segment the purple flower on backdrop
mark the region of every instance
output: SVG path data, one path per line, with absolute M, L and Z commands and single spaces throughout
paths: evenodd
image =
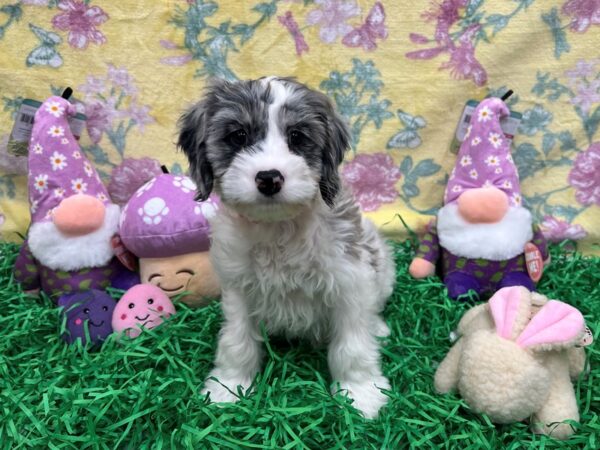
M 294 18 L 291 11 L 287 11 L 284 16 L 278 16 L 279 21 L 290 33 L 295 43 L 296 53 L 299 57 L 303 53 L 309 51 L 309 48 L 305 40 L 304 36 L 299 28 L 298 24 Z
M 105 80 L 99 77 L 88 76 L 85 83 L 79 87 L 79 90 L 88 96 L 93 98 L 97 94 L 102 92 L 106 87 Z
M 73 47 L 79 49 L 85 49 L 90 42 L 103 45 L 106 41 L 106 37 L 96 27 L 107 21 L 109 17 L 99 6 L 90 6 L 82 1 L 74 0 L 59 0 L 57 7 L 64 12 L 55 16 L 52 20 L 53 27 L 63 31 L 68 31 L 68 43 Z
M 125 143 L 125 136 L 132 126 L 136 125 L 140 132 L 144 131 L 145 125 L 154 122 L 154 118 L 149 114 L 150 106 L 139 104 L 137 98 L 137 89 L 133 78 L 125 67 L 117 67 L 109 63 L 106 77 L 88 76 L 85 83 L 78 88 L 85 94 L 84 111 L 87 117 L 87 130 L 93 143 L 98 144 L 106 132 L 112 141 L 123 151 Z M 113 123 L 116 119 L 128 121 L 113 130 Z
M 438 4 L 433 3 L 433 8 L 422 15 L 427 21 L 436 22 L 436 27 L 434 37 L 435 41 L 441 43 L 449 41 L 449 31 L 452 25 L 460 19 L 459 10 L 467 5 L 468 0 L 445 0 Z
M 115 108 L 114 99 L 110 99 L 106 103 L 99 100 L 93 100 L 85 103 L 85 115 L 87 116 L 86 127 L 91 140 L 94 144 L 98 144 L 100 141 L 104 132 L 109 130 L 112 124 L 112 120 L 117 116 L 117 112 Z
M 478 86 L 483 86 L 487 81 L 487 73 L 479 61 L 475 57 L 475 48 L 473 44 L 473 38 L 480 29 L 480 25 L 472 25 L 464 32 L 459 39 L 459 45 L 457 46 L 450 40 L 448 50 L 450 53 L 450 60 L 442 64 L 440 68 L 448 68 L 453 76 L 457 79 L 470 79 Z
M 593 205 L 600 206 L 600 142 L 593 143 L 586 151 L 579 152 L 574 161 L 573 166 L 568 176 L 568 181 L 570 185 L 574 187 L 576 191 L 575 196 L 578 202 L 583 205 Z
M 576 106 L 579 106 L 582 111 L 587 114 L 591 108 L 592 104 L 600 102 L 600 95 L 599 91 L 600 85 L 600 80 L 593 80 L 591 81 L 578 83 L 576 90 L 577 95 L 571 98 L 571 103 Z
M 159 60 L 162 64 L 174 66 L 182 66 L 193 60 L 192 54 L 182 54 L 184 55 L 179 55 L 164 57 Z M 159 44 L 164 48 L 170 50 L 177 49 L 181 48 L 177 44 L 173 42 L 168 40 L 162 39 Z
M 600 25 L 600 0 L 568 0 L 562 7 L 562 13 L 572 17 L 571 25 L 571 29 L 576 32 L 582 33 L 586 32 L 590 25 Z
M 436 21 L 436 27 L 433 40 L 428 39 L 427 37 L 417 33 L 410 33 L 409 37 L 412 42 L 420 45 L 435 41 L 437 46 L 420 50 L 412 51 L 405 54 L 408 59 L 432 59 L 443 53 L 449 53 L 450 59 L 441 65 L 440 69 L 449 69 L 453 77 L 457 79 L 470 79 L 478 86 L 484 85 L 487 81 L 487 74 L 484 68 L 475 56 L 475 39 L 481 28 L 481 24 L 474 23 L 464 28 L 455 41 L 450 35 L 450 28 L 461 18 L 459 9 L 467 6 L 468 0 L 445 0 L 439 4 L 434 4 L 433 8 L 423 14 L 423 18 L 428 21 Z
M 568 83 L 576 95 L 571 96 L 570 102 L 574 105 L 579 107 L 585 115 L 590 111 L 592 104 L 600 102 L 600 79 L 596 79 L 597 70 L 597 66 L 600 60 L 597 59 L 593 60 L 579 60 L 576 64 L 574 69 L 565 71 L 565 75 L 568 79 Z
M 362 47 L 366 51 L 374 51 L 377 47 L 377 39 L 385 40 L 389 34 L 385 25 L 385 11 L 382 2 L 376 2 L 370 11 L 365 21 L 365 23 L 354 29 L 344 36 L 342 40 L 343 44 L 349 47 Z
M 149 114 L 150 106 L 146 105 L 140 105 L 136 103 L 132 103 L 123 114 L 123 116 L 131 118 L 139 128 L 141 133 L 143 132 L 146 124 L 154 123 L 154 118 Z
M 395 185 L 401 177 L 401 172 L 394 162 L 390 155 L 384 153 L 368 154 L 364 153 L 358 155 L 351 161 L 345 164 L 342 169 L 342 176 L 345 181 L 351 188 L 355 198 L 363 211 L 375 211 L 384 203 L 390 203 L 394 202 L 398 195 Z
M 38 6 L 47 6 L 49 2 L 49 0 L 21 0 L 21 4 L 25 5 Z
M 118 68 L 111 64 L 108 64 L 108 76 L 107 74 L 108 81 L 112 82 L 113 86 L 122 88 L 123 92 L 127 95 L 133 95 L 137 93 L 137 89 L 133 83 L 133 80 L 129 73 L 125 67 L 120 67 Z
M 329 0 L 315 0 L 315 4 L 319 6 L 307 14 L 306 19 L 306 23 L 310 26 L 320 24 L 319 37 L 325 43 L 330 44 L 336 41 L 338 36 L 344 36 L 354 30 L 347 22 L 347 20 L 360 14 L 360 7 L 353 1 Z
M 577 61 L 574 69 L 569 70 L 565 71 L 565 75 L 569 78 L 570 82 L 578 82 L 580 78 L 584 78 L 595 75 L 596 71 L 596 66 L 600 60 L 590 60 L 588 61 L 581 59 Z
M 540 226 L 545 237 L 552 242 L 560 242 L 566 239 L 575 240 L 581 239 L 587 236 L 587 233 L 581 225 L 577 224 L 572 224 L 552 216 L 547 215 L 543 219 Z
M 108 191 L 112 201 L 121 206 L 123 206 L 137 190 L 148 181 L 162 173 L 159 161 L 152 158 L 145 157 L 140 159 L 132 158 L 125 158 L 121 164 L 112 170 L 111 177 L 108 187 Z
M 182 66 L 188 63 L 189 62 L 193 59 L 192 55 L 178 55 L 180 56 L 176 56 L 164 57 L 159 60 L 162 64 L 174 66 Z

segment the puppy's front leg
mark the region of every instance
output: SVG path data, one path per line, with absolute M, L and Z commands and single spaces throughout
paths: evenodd
M 335 311 L 332 323 L 332 339 L 328 351 L 328 361 L 334 384 L 332 388 L 334 394 L 338 389 L 337 382 L 339 382 L 339 388 L 354 400 L 353 406 L 362 412 L 366 418 L 376 418 L 379 410 L 387 401 L 387 397 L 379 389 L 390 389 L 389 381 L 381 372 L 380 364 L 379 345 L 375 337 L 376 330 L 372 330 L 373 324 L 381 320 L 374 312 L 361 310 L 354 305 L 345 304 Z
M 260 368 L 262 354 L 261 337 L 257 327 L 250 319 L 245 300 L 240 293 L 230 290 L 224 290 L 222 296 L 222 308 L 224 316 L 224 321 L 220 333 L 216 355 L 215 366 L 205 382 L 202 394 L 210 393 L 210 397 L 213 402 L 235 402 L 239 400 L 237 393 L 239 385 L 245 393 Z

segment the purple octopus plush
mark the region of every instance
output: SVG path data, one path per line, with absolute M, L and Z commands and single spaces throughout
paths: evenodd
M 209 220 L 216 212 L 219 206 L 218 197 L 211 197 L 202 203 L 195 200 L 196 186 L 190 178 L 182 175 L 163 174 L 146 183 L 134 193 L 122 211 L 119 230 L 121 240 L 125 247 L 138 258 L 141 283 L 148 283 L 159 287 L 169 297 L 180 295 L 179 299 L 191 306 L 201 306 L 206 304 L 208 300 L 220 296 L 220 285 L 209 258 L 210 234 Z
M 116 303 L 111 296 L 102 291 L 93 289 L 87 291 L 65 294 L 60 297 L 58 301 L 58 305 L 63 308 L 61 312 L 63 319 L 66 317 L 65 331 L 62 335 L 63 339 L 69 344 L 73 343 L 79 338 L 85 346 L 88 343 L 93 346 L 99 344 L 107 338 L 113 331 L 112 324 L 112 316 Z

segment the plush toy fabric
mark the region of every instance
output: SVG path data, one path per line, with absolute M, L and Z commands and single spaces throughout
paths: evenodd
M 62 307 L 62 316 L 66 317 L 65 332 L 62 336 L 65 341 L 70 344 L 79 339 L 85 344 L 90 343 L 94 345 L 98 344 L 105 340 L 112 332 L 112 317 L 115 306 L 115 302 L 107 293 L 97 290 L 88 290 L 88 291 L 65 294 L 60 297 L 58 301 L 58 306 Z
M 435 387 L 438 392 L 445 393 L 456 388 L 469 406 L 478 412 L 487 414 L 494 423 L 508 423 L 529 419 L 535 432 L 548 434 L 562 440 L 572 434 L 572 426 L 561 422 L 568 420 L 579 421 L 579 414 L 571 378 L 576 378 L 583 371 L 585 360 L 584 350 L 578 347 L 585 333 L 584 318 L 578 310 L 562 302 L 548 299 L 518 286 L 502 288 L 485 304 L 479 305 L 466 312 L 458 326 L 458 339 L 438 368 L 435 375 Z
M 27 238 L 16 261 L 15 278 L 22 283 L 24 290 L 41 289 L 53 297 L 78 290 L 102 289 L 110 285 L 113 279 L 122 280 L 121 288 L 126 288 L 136 283 L 136 275 L 128 272 L 114 257 L 111 241 L 112 236 L 117 232 L 120 208 L 110 202 L 107 191 L 94 168 L 84 155 L 69 128 L 68 116 L 75 114 L 75 107 L 62 97 L 52 97 L 43 103 L 36 113 L 29 148 L 29 194 L 31 222 Z
M 121 216 L 120 235 L 125 247 L 139 258 L 140 276 L 143 283 L 150 283 L 159 287 L 170 297 L 186 292 L 180 299 L 190 305 L 197 306 L 206 304 L 207 299 L 217 297 L 220 293 L 220 285 L 209 259 L 210 231 L 209 219 L 214 215 L 219 205 L 217 197 L 211 197 L 203 202 L 195 202 L 196 185 L 188 177 L 170 174 L 163 174 L 153 179 L 144 185 L 134 194 L 126 205 Z
M 510 153 L 510 146 L 501 129 L 500 119 L 510 114 L 506 106 L 498 97 L 482 100 L 471 119 L 467 134 L 458 154 L 457 163 L 450 176 L 445 193 L 445 205 L 439 210 L 436 221 L 429 226 L 427 232 L 420 241 L 418 250 L 409 270 L 414 277 L 419 278 L 433 275 L 437 263 L 441 261 L 441 268 L 449 296 L 456 299 L 471 290 L 477 294 L 492 293 L 503 287 L 521 285 L 531 290 L 535 289 L 535 282 L 530 276 L 526 265 L 525 248 L 528 243 L 535 244 L 539 253 L 539 270 L 548 256 L 546 242 L 540 230 L 533 224 L 530 212 L 522 206 L 518 174 Z
M 141 328 L 153 328 L 161 324 L 164 318 L 176 313 L 174 306 L 167 295 L 159 288 L 151 284 L 141 284 L 133 287 L 128 290 L 119 301 L 114 309 L 112 316 L 112 326 L 115 332 L 123 332 L 130 337 L 137 337 L 141 332 Z

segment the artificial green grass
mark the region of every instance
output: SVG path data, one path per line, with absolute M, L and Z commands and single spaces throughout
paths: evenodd
M 384 313 L 392 332 L 382 351 L 384 371 L 390 378 L 389 402 L 377 420 L 365 421 L 344 397 L 331 397 L 325 351 L 303 343 L 270 342 L 263 372 L 256 379 L 256 391 L 234 405 L 220 406 L 208 404 L 198 391 L 212 364 L 221 315 L 218 304 L 194 311 L 178 304 L 178 314 L 166 325 L 143 333 L 141 337 L 121 344 L 110 338 L 98 352 L 64 344 L 58 337 L 59 326 L 58 311 L 48 299 L 25 296 L 10 274 L 18 246 L 0 243 L 0 448 L 6 448 L 251 448 L 372 449 L 430 448 L 553 448 L 567 444 L 579 448 L 600 448 L 600 386 L 593 386 L 600 376 L 598 319 L 600 315 L 600 258 L 587 258 L 552 247 L 553 264 L 545 274 L 539 290 L 552 298 L 567 300 L 582 310 L 597 342 L 586 350 L 591 371 L 575 383 L 582 424 L 575 424 L 576 434 L 563 444 L 548 437 L 533 435 L 524 423 L 495 427 L 486 417 L 473 413 L 457 395 L 436 395 L 431 384 L 435 368 L 450 347 L 448 337 L 467 306 L 447 300 L 442 283 L 432 280 L 414 281 L 406 272 L 413 253 L 408 242 L 395 245 L 398 268 L 396 289 Z

